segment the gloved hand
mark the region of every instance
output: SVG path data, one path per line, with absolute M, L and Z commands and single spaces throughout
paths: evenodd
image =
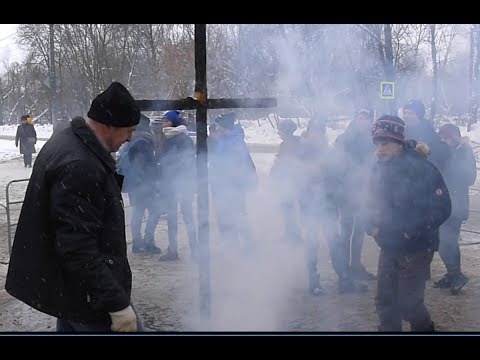
M 110 317 L 112 322 L 111 329 L 114 332 L 137 332 L 137 319 L 136 315 L 131 306 L 128 307 L 119 311 L 115 312 L 109 312 Z

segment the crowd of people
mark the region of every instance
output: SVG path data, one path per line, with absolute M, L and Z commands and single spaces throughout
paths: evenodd
M 290 119 L 281 119 L 277 125 L 281 143 L 269 175 L 280 205 L 283 236 L 279 241 L 304 249 L 309 291 L 314 297 L 326 294 L 318 269 L 319 240 L 323 238 L 328 245 L 332 266 L 338 278 L 338 293 L 366 293 L 369 282 L 377 281 L 375 301 L 379 332 L 402 332 L 402 320 L 408 321 L 414 332 L 434 332 L 435 325 L 424 302 L 424 295 L 434 253 L 438 251 L 447 271 L 433 287 L 450 289 L 451 295 L 457 295 L 469 280 L 462 272 L 459 240 L 461 223 L 468 219 L 469 208 L 468 189 L 476 180 L 476 161 L 471 147 L 455 124 L 445 124 L 437 131 L 425 115 L 425 106 L 420 100 L 411 100 L 402 107 L 401 114 L 387 114 L 376 117 L 370 108 L 359 109 L 344 132 L 330 145 L 326 136 L 326 117 L 318 115 L 310 119 L 306 131 L 299 136 L 297 123 Z M 161 261 L 179 260 L 177 239 L 179 207 L 186 227 L 192 260 L 198 261 L 197 225 L 195 219 L 196 167 L 195 145 L 188 133 L 195 121 L 176 110 L 165 111 L 159 119 L 153 120 L 143 114 L 129 91 L 121 83 L 115 82 L 93 100 L 86 118 L 76 117 L 48 140 L 36 158 L 15 234 L 5 288 L 10 294 L 36 309 L 58 318 L 56 330 L 65 332 L 112 331 L 130 332 L 144 330 L 131 301 L 132 276 L 128 260 L 122 192 L 127 193 L 132 209 L 131 223 L 132 253 L 159 255 Z M 210 190 L 220 238 L 229 248 L 249 254 L 255 252 L 258 242 L 248 217 L 247 194 L 259 185 L 257 171 L 245 141 L 245 134 L 234 113 L 226 113 L 216 117 L 209 127 L 208 145 Z M 31 166 L 32 137 L 36 139 L 30 116 L 26 115 L 18 129 L 16 143 L 20 143 L 26 166 Z M 380 249 L 376 275 L 368 271 L 362 261 L 363 242 L 366 235 L 373 237 Z M 156 244 L 156 228 L 162 216 L 167 216 L 168 246 L 164 253 Z

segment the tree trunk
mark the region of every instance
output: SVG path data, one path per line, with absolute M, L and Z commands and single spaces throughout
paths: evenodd
M 54 24 L 49 24 L 49 39 L 50 56 L 49 67 L 50 97 L 50 117 L 54 132 L 57 126 L 56 103 L 56 82 L 55 65 L 55 61 L 54 54 L 55 56 L 54 45 L 54 27 L 53 29 Z
M 392 33 L 391 24 L 384 24 L 384 32 L 385 42 L 384 49 L 385 57 L 384 70 L 387 81 L 395 82 L 395 79 L 393 51 Z M 396 102 L 395 98 L 389 101 L 389 110 L 391 114 L 396 114 Z
M 431 54 L 432 58 L 433 78 L 433 91 L 431 103 L 430 119 L 434 124 L 434 120 L 436 113 L 436 104 L 438 84 L 438 76 L 439 78 L 438 69 L 437 57 L 436 38 L 436 25 L 431 23 L 430 27 L 431 39 L 430 44 L 431 42 Z

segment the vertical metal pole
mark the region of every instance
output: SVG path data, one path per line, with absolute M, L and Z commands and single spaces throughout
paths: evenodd
M 11 215 L 11 210 L 10 206 L 14 204 L 21 204 L 25 201 L 24 200 L 14 201 L 10 201 L 10 197 L 9 190 L 11 184 L 19 182 L 28 182 L 30 178 L 25 178 L 27 179 L 21 179 L 13 180 L 7 183 L 6 190 L 6 206 L 5 206 L 7 217 L 7 234 L 8 246 L 9 256 L 11 255 L 12 243 L 12 233 L 11 229 L 13 225 L 17 225 L 16 224 L 12 224 Z
M 197 208 L 198 230 L 199 260 L 199 290 L 200 314 L 202 323 L 207 329 L 210 317 L 211 309 L 210 274 L 209 224 L 209 194 L 208 171 L 207 126 L 207 87 L 206 64 L 206 24 L 195 24 L 195 72 L 196 76 L 195 93 L 195 97 L 199 103 L 196 112 L 196 127 L 197 137 L 196 152 L 197 156 L 196 160 L 197 172 Z
M 7 232 L 8 248 L 9 258 L 11 254 L 12 243 L 11 238 L 12 235 L 11 232 L 11 223 L 10 210 L 9 187 L 12 182 L 11 180 L 7 185 L 6 188 L 6 204 L 7 224 Z

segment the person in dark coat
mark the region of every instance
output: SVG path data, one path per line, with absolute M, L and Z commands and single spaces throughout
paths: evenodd
M 210 125 L 210 133 L 213 137 L 208 144 L 212 146 L 209 155 L 209 176 L 213 206 L 215 211 L 218 228 L 224 248 L 235 251 L 243 248 L 244 253 L 252 253 L 257 245 L 254 236 L 248 217 L 246 206 L 247 194 L 255 188 L 258 180 L 256 168 L 244 139 L 244 131 L 240 124 L 235 122 L 237 116 L 233 113 L 227 113 L 215 117 L 214 124 Z M 243 247 L 241 241 L 243 239 Z
M 300 136 L 294 134 L 298 127 L 292 119 L 282 119 L 278 124 L 278 133 L 282 141 L 280 145 L 270 172 L 270 176 L 274 183 L 276 189 L 276 193 L 280 200 L 280 205 L 283 217 L 284 229 L 284 236 L 286 241 L 291 244 L 297 245 L 303 242 L 298 216 L 298 208 L 300 192 L 299 180 L 301 176 L 301 170 L 302 162 L 301 157 L 302 153 L 301 140 Z
M 151 127 L 153 139 L 155 156 L 155 161 L 158 165 L 159 161 L 160 155 L 162 152 L 162 148 L 165 142 L 165 136 L 163 133 L 163 120 L 161 119 L 156 119 L 152 121 L 151 122 Z
M 439 136 L 449 147 L 450 153 L 443 171 L 445 182 L 449 191 L 452 203 L 452 211 L 450 216 L 446 222 L 440 227 L 440 237 L 439 254 L 446 268 L 447 272 L 442 278 L 434 283 L 434 287 L 443 288 L 449 288 L 452 295 L 456 295 L 469 280 L 461 271 L 461 256 L 458 244 L 462 222 L 467 220 L 469 216 L 469 187 L 475 183 L 477 176 L 476 161 L 475 156 L 467 138 L 462 139 L 459 128 L 453 124 L 445 124 L 439 130 Z
M 161 261 L 178 259 L 178 247 L 177 243 L 178 227 L 178 206 L 179 204 L 187 231 L 190 247 L 191 257 L 196 260 L 197 252 L 197 237 L 196 226 L 193 214 L 193 209 L 196 190 L 196 163 L 195 146 L 192 139 L 187 134 L 187 130 L 180 115 L 179 111 L 173 110 L 168 110 L 162 115 L 163 123 L 163 132 L 165 137 L 161 151 L 158 156 L 161 192 L 161 196 L 166 204 L 168 235 L 169 242 L 167 253 L 160 257 Z
M 119 174 L 124 175 L 124 179 L 122 191 L 128 193 L 130 205 L 132 206 L 131 228 L 132 238 L 132 253 L 139 253 L 145 252 L 153 254 L 160 254 L 161 250 L 155 244 L 155 231 L 159 221 L 161 212 L 161 200 L 159 194 L 158 174 L 155 156 L 153 137 L 150 128 L 150 119 L 146 116 L 142 114 L 140 118 L 140 122 L 132 136 L 132 140 L 122 145 L 119 151 L 119 155 L 117 161 L 117 170 Z M 145 235 L 142 237 L 142 224 L 145 213 L 148 213 L 145 228 Z
M 419 142 L 427 144 L 431 152 L 428 158 L 437 168 L 441 172 L 442 172 L 449 154 L 448 146 L 441 141 L 431 122 L 425 118 L 425 107 L 422 101 L 414 99 L 407 102 L 403 107 L 402 111 L 404 120 L 406 125 L 405 134 L 405 138 L 410 139 L 414 139 Z
M 17 148 L 20 144 L 20 154 L 23 154 L 24 167 L 32 167 L 32 154 L 36 152 L 35 146 L 37 139 L 37 135 L 33 123 L 33 118 L 29 115 L 22 115 L 21 118 L 21 124 L 17 128 L 15 140 L 15 145 Z
M 424 302 L 425 283 L 430 277 L 430 266 L 434 253 L 438 248 L 440 225 L 446 221 L 451 212 L 451 202 L 448 189 L 439 170 L 419 152 L 405 147 L 405 124 L 401 118 L 391 115 L 383 115 L 372 126 L 372 139 L 376 147 L 377 161 L 373 166 L 369 190 L 369 201 L 366 227 L 367 233 L 373 236 L 380 249 L 377 273 L 376 309 L 379 320 L 379 332 L 402 332 L 402 320 L 409 321 L 412 332 L 434 332 L 434 324 Z
M 358 280 L 376 280 L 375 275 L 367 271 L 361 260 L 362 250 L 365 235 L 364 222 L 361 216 L 361 210 L 364 206 L 364 197 L 369 175 L 369 170 L 374 160 L 374 152 L 375 148 L 371 140 L 371 128 L 373 120 L 373 111 L 364 108 L 357 111 L 354 118 L 350 123 L 344 133 L 338 136 L 335 142 L 335 150 L 339 158 L 337 162 L 340 175 L 338 179 L 339 192 L 340 228 L 340 240 L 346 249 L 347 261 L 349 265 L 351 276 Z
M 368 290 L 368 286 L 352 279 L 349 269 L 348 255 L 349 249 L 348 244 L 341 242 L 338 230 L 338 183 L 341 175 L 337 168 L 338 160 L 335 156 L 335 152 L 329 146 L 325 133 L 325 122 L 320 118 L 314 118 L 309 122 L 306 133 L 301 137 L 301 157 L 302 168 L 299 172 L 301 176 L 296 185 L 301 190 L 299 195 L 300 203 L 301 224 L 303 225 L 306 243 L 306 250 L 309 292 L 316 296 L 326 293 L 320 283 L 320 275 L 317 270 L 319 243 L 319 236 L 323 235 L 328 245 L 332 265 L 338 276 L 338 289 L 339 293 L 354 292 L 364 292 Z
M 127 246 L 125 232 L 125 217 L 121 192 L 122 176 L 116 173 L 114 160 L 110 153 L 116 152 L 125 141 L 129 141 L 139 121 L 140 111 L 134 99 L 126 88 L 118 82 L 114 82 L 93 100 L 86 120 L 76 116 L 71 122 L 71 127 L 51 137 L 42 148 L 34 165 L 17 225 L 6 279 L 5 288 L 9 294 L 37 310 L 57 318 L 57 332 L 126 332 L 142 330 L 142 326 L 131 305 L 132 275 L 127 256 Z

